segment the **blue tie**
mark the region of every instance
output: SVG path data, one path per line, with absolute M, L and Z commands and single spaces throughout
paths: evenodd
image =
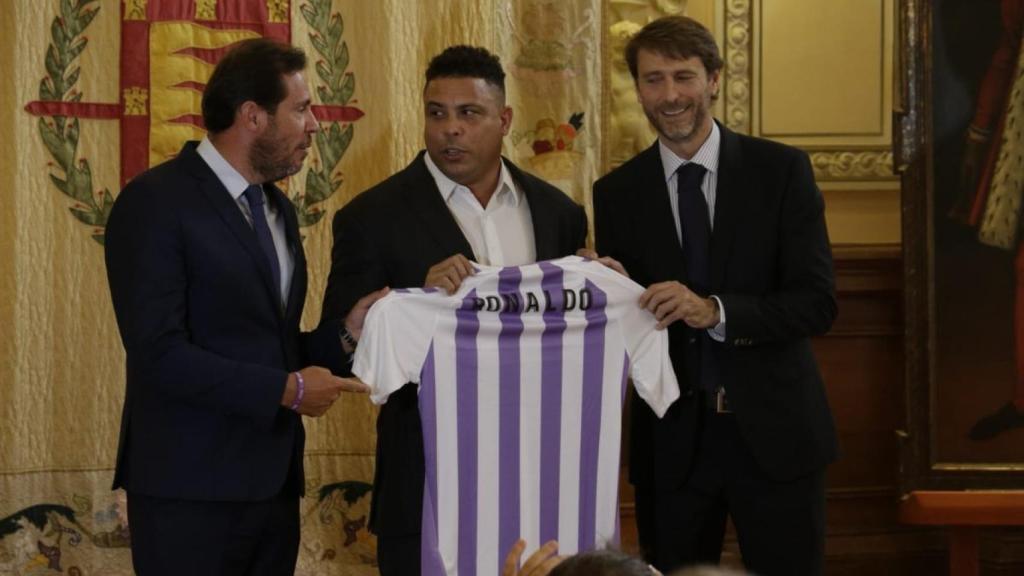
M 280 267 L 274 243 L 264 211 L 265 197 L 261 185 L 251 185 L 243 192 L 249 205 L 252 218 L 253 227 L 256 233 L 258 241 L 270 265 L 271 269 L 274 288 L 274 292 L 280 301 L 280 288 L 281 276 Z
M 690 288 L 702 296 L 706 296 L 710 288 L 709 250 L 711 233 L 709 211 L 701 186 L 706 169 L 701 165 L 691 162 L 680 167 L 677 171 L 678 209 L 682 232 L 682 239 Z
M 698 164 L 691 162 L 680 167 L 677 172 L 678 209 L 682 232 L 683 247 L 690 290 L 702 297 L 707 297 L 710 292 L 710 252 L 711 230 L 709 209 L 701 187 L 706 168 Z M 717 367 L 712 354 L 712 341 L 706 330 L 701 329 L 692 334 L 688 357 L 699 369 L 696 378 L 703 390 L 714 393 L 718 384 Z

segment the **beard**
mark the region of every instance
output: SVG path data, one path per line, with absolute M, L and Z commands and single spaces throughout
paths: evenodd
M 272 122 L 267 130 L 254 141 L 249 151 L 249 164 L 266 181 L 277 181 L 297 173 L 301 169 L 302 163 L 292 161 L 293 150 L 289 149 L 286 143 L 281 142 L 278 137 L 276 124 Z
M 649 121 L 660 135 L 669 142 L 680 143 L 688 142 L 697 135 L 706 122 L 709 115 L 709 105 L 702 99 L 691 101 L 691 119 L 687 121 L 682 120 L 674 121 L 661 115 L 663 110 L 679 109 L 679 104 L 663 104 L 655 108 L 644 107 L 644 112 Z

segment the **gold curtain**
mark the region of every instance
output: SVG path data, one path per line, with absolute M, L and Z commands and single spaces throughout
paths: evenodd
M 120 158 L 137 142 L 121 142 L 121 122 L 130 115 L 165 106 L 160 91 L 121 91 L 119 68 L 121 50 L 157 50 L 122 37 L 122 3 L 115 0 L 60 0 L 13 0 L 0 3 L 0 68 L 7 77 L 0 85 L 0 183 L 0 407 L 0 574 L 43 574 L 56 567 L 70 574 L 131 574 L 123 496 L 110 490 L 124 388 L 124 358 L 107 287 L 101 239 L 104 210 L 121 187 Z M 346 44 L 353 87 L 342 105 L 363 115 L 325 128 L 326 143 L 343 152 L 335 166 L 319 147 L 304 170 L 286 183 L 309 222 L 303 230 L 311 273 L 304 325 L 308 329 L 317 322 L 330 261 L 330 216 L 353 196 L 405 166 L 422 146 L 422 78 L 428 59 L 450 43 L 486 45 L 502 57 L 508 76 L 508 92 L 515 119 L 504 153 L 520 166 L 549 180 L 589 208 L 590 183 L 610 165 L 653 140 L 630 90 L 629 72 L 609 58 L 620 48 L 630 18 L 637 22 L 686 8 L 682 1 L 520 0 L 264 0 L 269 14 L 290 19 L 291 39 L 311 56 L 307 78 L 320 104 L 317 88 L 328 84 L 317 72 L 319 21 L 307 17 L 317 11 L 340 15 L 345 27 L 335 40 Z M 364 397 L 346 396 L 325 418 L 307 421 L 307 491 L 298 574 L 372 574 L 374 543 L 365 527 L 373 465 L 375 410 Z M 80 103 L 57 113 L 42 106 L 47 78 L 68 88 L 61 99 Z M 162 0 L 124 0 L 125 18 L 137 18 Z M 325 171 L 332 185 L 313 198 L 308 170 Z M 203 20 L 216 14 L 217 0 L 193 1 Z M 88 39 L 83 49 L 67 58 L 47 58 L 48 51 L 74 53 L 80 39 Z

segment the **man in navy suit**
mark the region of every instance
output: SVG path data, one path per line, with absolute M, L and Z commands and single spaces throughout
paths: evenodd
M 344 342 L 357 338 L 365 311 L 379 293 L 362 298 L 345 318 L 326 318 L 314 332 L 302 333 L 299 326 L 307 288 L 306 264 L 294 207 L 272 182 L 299 171 L 317 127 L 303 73 L 306 61 L 303 51 L 263 38 L 240 43 L 219 62 L 203 92 L 202 109 L 208 135 L 201 143 L 188 142 L 178 156 L 137 176 L 124 188 L 112 209 L 106 233 L 106 260 L 111 294 L 127 361 L 127 380 L 114 485 L 127 490 L 134 570 L 141 575 L 276 575 L 293 573 L 299 542 L 298 498 L 302 493 L 304 432 L 300 415 L 321 416 L 344 391 L 365 392 L 362 383 L 332 375 L 346 373 L 350 350 Z
M 735 133 L 713 120 L 710 109 L 720 90 L 721 57 L 711 32 L 689 17 L 671 16 L 650 22 L 630 40 L 625 52 L 641 105 L 659 137 L 652 146 L 595 183 L 593 196 L 597 250 L 620 261 L 634 280 L 648 288 L 640 300 L 670 332 L 670 352 L 683 394 L 661 421 L 641 402 L 631 403 L 630 476 L 634 485 L 640 544 L 647 559 L 664 573 L 686 564 L 718 563 L 727 517 L 732 517 L 746 568 L 763 576 L 821 574 L 824 548 L 824 468 L 836 458 L 836 433 L 809 338 L 827 332 L 836 314 L 832 260 L 824 217 L 824 204 L 807 155 L 791 147 Z

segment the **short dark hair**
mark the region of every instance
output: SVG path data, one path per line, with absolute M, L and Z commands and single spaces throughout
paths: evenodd
M 548 576 L 653 576 L 653 572 L 648 564 L 636 557 L 614 550 L 597 550 L 574 555 L 564 560 L 550 572 Z
M 634 81 L 638 80 L 637 61 L 639 50 L 645 50 L 657 53 L 663 56 L 682 59 L 697 57 L 701 60 L 706 72 L 710 74 L 721 70 L 724 64 L 717 45 L 710 31 L 694 19 L 684 16 L 673 15 L 660 18 L 647 24 L 629 40 L 625 48 L 625 57 Z
M 498 57 L 482 47 L 463 45 L 455 45 L 447 48 L 432 59 L 427 68 L 425 76 L 426 84 L 436 78 L 479 78 L 496 87 L 504 94 L 505 90 L 505 73 Z
M 273 115 L 277 106 L 288 95 L 283 80 L 283 76 L 306 69 L 306 55 L 301 49 L 267 38 L 257 38 L 243 41 L 231 48 L 217 64 L 203 92 L 202 103 L 203 120 L 207 131 L 215 134 L 227 129 L 233 124 L 236 111 L 244 102 L 251 100 Z

